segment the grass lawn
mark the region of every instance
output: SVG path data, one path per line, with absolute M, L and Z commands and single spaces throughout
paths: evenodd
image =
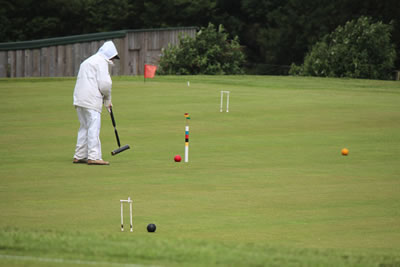
M 113 77 L 113 109 L 122 145 L 128 144 L 133 148 L 115 156 L 110 154 L 117 146 L 109 114 L 103 109 L 101 135 L 103 158 L 111 162 L 110 166 L 74 165 L 72 161 L 79 124 L 72 102 L 75 78 L 31 79 L 0 79 L 0 92 L 3 100 L 0 109 L 0 266 L 312 266 L 400 266 L 400 82 L 390 81 L 264 76 L 159 76 L 144 83 L 142 77 Z M 120 199 L 133 198 L 134 232 L 120 232 Z M 175 163 L 173 159 L 176 154 L 184 155 L 185 112 L 190 114 L 190 148 L 189 163 Z M 230 112 L 219 113 L 220 90 L 230 90 Z M 150 222 L 157 225 L 156 233 L 147 233 L 146 227 Z M 125 229 L 129 229 L 128 209 L 125 205 Z M 343 147 L 349 148 L 349 156 L 342 156 L 340 152 Z

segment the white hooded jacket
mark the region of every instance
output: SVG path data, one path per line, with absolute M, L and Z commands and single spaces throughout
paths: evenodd
M 108 107 L 111 103 L 111 95 L 112 81 L 109 72 L 108 64 L 113 65 L 111 59 L 117 55 L 118 55 L 115 45 L 112 41 L 108 41 L 103 44 L 98 51 L 98 52 L 81 63 L 73 95 L 73 105 L 95 110 L 101 113 L 103 104 Z

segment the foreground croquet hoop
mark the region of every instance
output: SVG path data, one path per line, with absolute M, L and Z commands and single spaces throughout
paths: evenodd
M 132 208 L 132 204 L 133 202 L 129 196 L 127 200 L 120 200 L 121 208 L 121 229 L 122 233 L 124 231 L 123 212 L 123 204 L 125 203 L 129 203 L 130 211 L 130 232 L 133 232 L 133 221 Z
M 220 112 L 223 112 L 223 104 L 224 96 L 225 94 L 227 99 L 226 104 L 226 112 L 229 112 L 229 103 L 230 91 L 221 91 L 221 95 L 220 108 Z

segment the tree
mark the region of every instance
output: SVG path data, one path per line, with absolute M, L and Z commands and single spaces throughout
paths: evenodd
M 214 25 L 210 23 L 207 28 L 203 27 L 198 33 L 194 39 L 188 36 L 179 36 L 179 46 L 174 46 L 170 45 L 168 48 L 163 50 L 163 54 L 160 60 L 160 68 L 158 72 L 162 74 L 243 74 L 242 66 L 244 62 L 244 55 L 241 50 L 238 37 L 228 40 L 228 35 L 221 24 L 217 30 Z
M 224 24 L 231 37 L 238 35 L 248 62 L 245 66 L 252 69 L 252 73 L 267 74 L 286 74 L 290 63 L 301 64 L 307 52 L 320 39 L 348 21 L 364 16 L 371 17 L 386 24 L 393 22 L 392 40 L 396 45 L 400 55 L 400 0 L 334 0 L 242 0 L 238 1 L 222 0 L 145 0 L 43 0 L 39 1 L 29 0 L 0 0 L 0 42 L 11 42 L 107 31 L 113 31 L 125 29 L 140 29 L 187 26 L 206 27 L 210 21 L 215 25 Z M 400 69 L 400 56 L 396 62 L 396 67 Z
M 128 23 L 130 19 L 130 12 L 133 8 L 128 0 L 85 0 L 84 11 L 85 16 L 83 18 L 85 22 L 81 24 L 87 32 L 101 32 L 117 30 L 124 29 Z
M 303 66 L 299 67 L 293 64 L 290 73 L 309 76 L 342 77 L 364 78 L 377 79 L 390 79 L 396 57 L 395 47 L 391 40 L 392 25 L 379 22 L 374 23 L 372 18 L 362 16 L 358 19 L 347 22 L 344 27 L 340 26 L 333 32 L 323 38 L 313 46 L 310 52 L 306 55 Z

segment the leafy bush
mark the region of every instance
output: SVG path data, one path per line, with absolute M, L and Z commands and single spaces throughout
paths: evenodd
M 390 79 L 396 57 L 395 47 L 391 41 L 391 37 L 392 25 L 384 24 L 381 22 L 373 23 L 371 18 L 361 16 L 358 20 L 354 20 L 346 23 L 344 27 L 340 26 L 333 32 L 314 45 L 311 50 L 306 56 L 303 65 L 299 67 L 293 64 L 289 73 L 293 75 L 339 77 L 367 78 L 374 79 Z
M 197 33 L 195 39 L 188 36 L 179 36 L 179 45 L 175 46 L 170 45 L 164 50 L 160 60 L 158 74 L 209 74 L 213 75 L 232 74 L 243 74 L 242 66 L 245 58 L 240 46 L 237 35 L 233 40 L 228 40 L 228 35 L 221 24 L 217 30 L 214 25 L 210 23 L 207 28 L 203 28 Z

